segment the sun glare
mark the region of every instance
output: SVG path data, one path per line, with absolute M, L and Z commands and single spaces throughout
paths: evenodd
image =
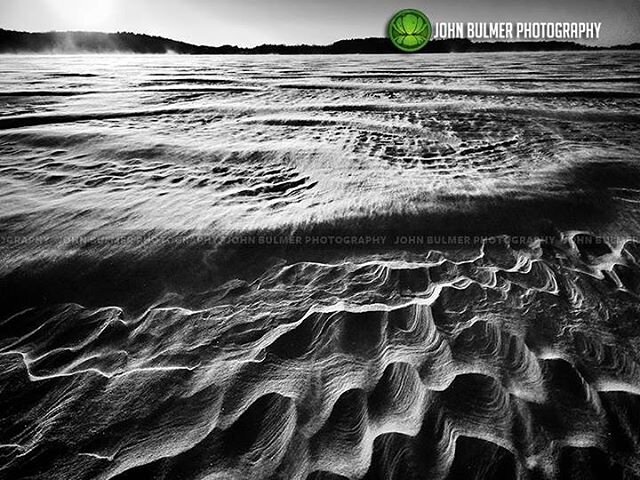
M 52 7 L 59 17 L 68 25 L 70 29 L 81 29 L 85 30 L 89 29 L 102 27 L 109 19 L 114 9 L 115 0 L 50 0 Z

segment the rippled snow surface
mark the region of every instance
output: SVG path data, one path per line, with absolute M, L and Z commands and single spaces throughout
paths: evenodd
M 6 56 L 0 58 L 0 473 L 2 479 L 568 479 L 640 479 L 640 53 L 595 52 L 587 53 L 384 56 Z

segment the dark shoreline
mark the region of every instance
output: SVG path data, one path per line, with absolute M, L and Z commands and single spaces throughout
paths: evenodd
M 221 55 L 298 54 L 400 54 L 387 38 L 372 37 L 368 38 L 340 40 L 329 45 L 264 45 L 248 48 L 229 45 L 217 46 L 194 45 L 161 37 L 125 32 L 112 33 L 90 32 L 44 32 L 40 33 L 22 32 L 0 29 L 0 54 L 97 54 L 120 53 L 149 54 Z M 420 53 L 458 53 L 513 52 L 627 50 L 640 50 L 640 44 L 620 45 L 609 47 L 595 47 L 567 41 L 472 42 L 466 39 L 432 40 Z

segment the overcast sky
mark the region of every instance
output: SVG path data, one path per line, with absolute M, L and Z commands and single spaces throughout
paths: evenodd
M 216 45 L 227 44 L 250 46 L 266 43 L 301 43 L 324 44 L 341 39 L 384 35 L 387 21 L 398 10 L 404 8 L 418 8 L 427 14 L 433 22 L 457 21 L 599 21 L 603 23 L 600 44 L 607 45 L 640 41 L 640 0 L 415 0 L 410 2 L 386 0 L 0 0 L 0 28 L 30 31 L 68 30 L 129 31 L 159 35 L 198 44 Z

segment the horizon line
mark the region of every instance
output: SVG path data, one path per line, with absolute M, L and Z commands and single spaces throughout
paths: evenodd
M 125 30 L 117 31 L 79 30 L 56 30 L 38 31 L 16 30 L 0 27 L 0 31 L 27 34 L 63 34 L 67 33 L 72 34 L 90 34 L 113 35 L 128 34 L 133 35 L 144 36 L 161 39 L 194 47 L 207 48 L 219 48 L 230 47 L 242 50 L 251 50 L 263 47 L 328 47 L 340 42 L 364 40 L 375 40 L 388 39 L 384 36 L 342 38 L 329 43 L 320 44 L 312 43 L 301 43 L 297 44 L 279 43 L 264 43 L 253 46 L 241 46 L 229 44 L 214 45 L 193 43 L 173 38 L 155 34 L 134 32 Z M 572 40 L 497 40 L 487 39 L 478 41 L 462 37 L 454 37 L 456 38 L 436 39 L 429 40 L 429 43 L 450 41 L 467 41 L 473 44 L 507 44 L 511 43 L 515 44 L 522 43 L 530 44 L 559 43 L 573 44 L 595 50 L 599 49 L 610 50 L 620 47 L 628 47 L 640 45 L 640 42 L 634 42 L 622 44 L 614 44 L 609 46 L 601 45 L 592 45 Z

